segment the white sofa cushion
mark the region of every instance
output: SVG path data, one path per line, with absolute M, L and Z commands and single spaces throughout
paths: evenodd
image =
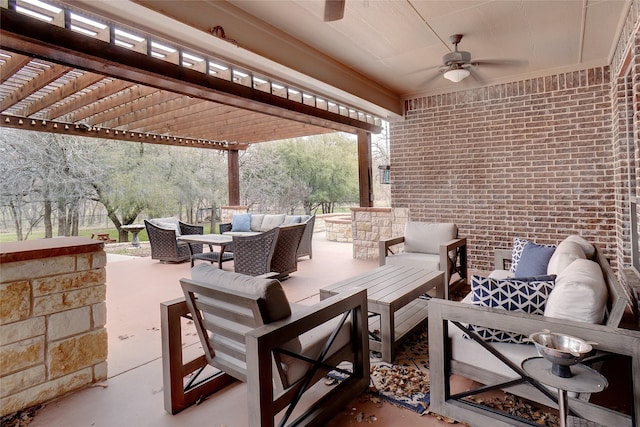
M 260 232 L 261 227 L 265 216 L 264 214 L 252 214 L 251 217 L 250 230 L 253 232 Z
M 549 261 L 547 268 L 547 274 L 559 274 L 567 267 L 577 259 L 585 259 L 586 257 L 583 249 L 580 244 L 570 240 L 565 240 L 560 243 Z
M 408 221 L 405 225 L 405 230 L 404 235 L 405 239 L 404 246 L 404 252 L 424 253 L 433 254 L 439 254 L 439 250 L 440 245 L 448 242 L 457 237 L 457 226 L 452 223 L 429 223 L 412 221 Z
M 429 271 L 441 270 L 439 263 L 440 259 L 439 255 L 420 253 L 407 253 L 405 252 L 387 256 L 385 262 L 386 265 L 398 265 L 423 269 Z
M 555 286 L 548 298 L 544 313 L 545 316 L 596 324 L 603 322 L 606 304 L 608 296 L 608 292 L 601 268 L 596 262 L 584 259 L 576 259 L 557 276 Z
M 265 215 L 260 228 L 260 231 L 265 232 L 277 227 L 283 224 L 285 218 L 285 214 L 271 215 Z

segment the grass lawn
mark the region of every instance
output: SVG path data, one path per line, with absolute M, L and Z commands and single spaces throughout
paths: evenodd
M 92 233 L 96 234 L 101 233 L 109 233 L 111 239 L 118 240 L 118 233 L 114 226 L 113 228 L 102 228 L 80 229 L 79 234 L 80 237 L 84 237 L 91 238 Z M 15 232 L 2 232 L 0 235 L 0 243 L 5 242 L 13 242 L 18 240 Z M 44 238 L 44 230 L 36 230 L 29 235 L 27 240 L 32 240 Z M 139 233 L 139 241 L 148 241 L 148 236 L 145 229 Z M 204 224 L 204 234 L 210 233 L 210 224 Z M 129 239 L 130 241 L 133 235 L 129 234 Z M 56 235 L 55 232 L 56 229 L 54 227 L 54 236 Z

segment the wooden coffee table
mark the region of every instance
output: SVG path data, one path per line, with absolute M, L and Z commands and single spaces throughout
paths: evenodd
M 333 295 L 341 293 L 354 288 L 367 289 L 368 307 L 369 312 L 379 316 L 370 317 L 370 349 L 381 352 L 383 360 L 390 363 L 394 360 L 396 348 L 401 344 L 404 339 L 421 326 L 428 316 L 428 299 L 419 298 L 428 291 L 437 287 L 444 286 L 444 273 L 440 271 L 429 271 L 410 267 L 386 265 L 320 289 L 320 298 L 325 299 Z M 379 317 L 379 336 L 372 332 L 378 324 Z

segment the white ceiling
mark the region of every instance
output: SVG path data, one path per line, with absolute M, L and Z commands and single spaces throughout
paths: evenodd
M 480 1 L 446 0 L 346 0 L 344 19 L 324 23 L 324 0 L 185 0 L 178 2 L 159 0 L 59 0 L 169 40 L 176 40 L 184 46 L 285 80 L 290 84 L 384 118 L 400 118 L 403 113 L 403 100 L 414 96 L 449 92 L 463 88 L 513 81 L 609 64 L 632 0 L 505 0 Z M 507 64 L 474 66 L 474 72 L 482 81 L 470 77 L 459 83 L 453 83 L 443 78 L 439 69 L 443 55 L 454 49 L 448 37 L 457 33 L 464 34 L 459 49 L 471 52 L 472 61 L 491 60 Z M 210 29 L 220 25 L 232 43 L 213 36 Z
M 569 71 L 608 64 L 630 2 L 621 0 L 510 0 L 488 1 L 382 0 L 346 0 L 344 19 L 333 22 L 323 22 L 324 0 L 228 0 L 234 5 L 338 61 L 354 71 L 382 84 L 398 95 L 405 96 L 421 93 L 451 91 L 455 85 L 438 75 L 441 58 L 453 48 L 448 37 L 456 32 L 465 35 L 459 49 L 471 52 L 473 60 L 511 60 L 514 64 L 497 66 L 480 66 L 477 70 L 485 84 L 546 75 L 551 71 Z M 468 78 L 458 85 L 478 85 L 472 78 Z

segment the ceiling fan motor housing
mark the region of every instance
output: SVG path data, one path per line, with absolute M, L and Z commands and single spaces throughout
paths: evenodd
M 455 65 L 463 65 L 469 63 L 471 60 L 471 53 L 464 51 L 455 51 L 450 53 L 445 54 L 442 59 L 444 65 L 448 66 Z

